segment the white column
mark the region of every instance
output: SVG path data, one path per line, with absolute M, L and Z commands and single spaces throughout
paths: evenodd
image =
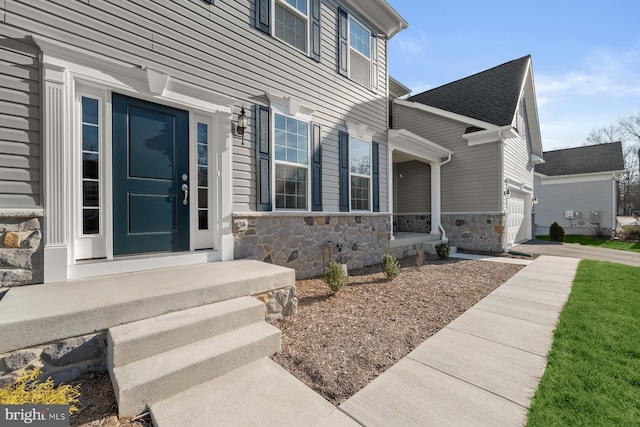
M 441 215 L 441 164 L 438 162 L 429 162 L 431 169 L 431 230 L 430 234 L 436 235 L 440 235 Z
M 233 220 L 232 216 L 233 198 L 233 181 L 232 177 L 233 161 L 233 139 L 231 127 L 231 115 L 225 112 L 220 112 L 217 116 L 217 124 L 221 128 L 223 141 L 220 156 L 220 167 L 219 178 L 221 187 L 220 200 L 220 211 L 222 226 L 221 225 L 220 248 L 223 261 L 229 261 L 234 259 Z
M 393 230 L 394 212 L 394 202 L 393 179 L 393 152 L 394 150 L 390 147 L 388 147 L 388 152 L 387 157 L 388 163 L 387 167 L 388 183 L 388 210 L 390 213 L 390 223 L 391 227 L 390 236 L 390 241 L 395 239 Z
M 44 283 L 67 280 L 68 248 L 68 220 L 73 217 L 68 205 L 69 195 L 67 177 L 69 155 L 65 129 L 67 118 L 65 112 L 65 68 L 43 63 L 44 68 L 43 115 L 43 133 L 42 137 L 43 151 L 44 211 L 44 234 L 45 238 L 44 255 Z

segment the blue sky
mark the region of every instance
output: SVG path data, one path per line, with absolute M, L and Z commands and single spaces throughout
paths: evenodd
M 409 23 L 409 28 L 396 35 L 390 42 L 389 73 L 416 93 L 445 84 L 528 54 L 532 55 L 534 76 L 544 151 L 582 145 L 590 131 L 613 123 L 620 117 L 640 114 L 640 34 L 638 23 L 640 4 L 635 0 L 568 0 L 519 2 L 498 0 L 479 1 L 475 0 L 426 1 L 422 0 L 387 0 Z

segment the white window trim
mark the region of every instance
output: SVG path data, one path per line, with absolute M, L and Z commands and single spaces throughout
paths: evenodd
M 347 63 L 348 73 L 349 79 L 355 81 L 352 76 L 351 57 L 350 53 L 352 51 L 369 62 L 369 87 L 372 87 L 373 71 L 372 51 L 373 45 L 372 47 L 371 41 L 372 33 L 368 26 L 365 25 L 353 15 L 349 13 L 347 17 L 347 38 L 349 53 L 347 56 Z M 369 35 L 369 56 L 368 58 L 351 46 L 351 19 L 352 19 L 364 28 L 366 29 Z
M 372 140 L 368 140 L 349 134 L 349 208 L 351 212 L 373 212 L 373 180 L 372 149 L 373 145 Z M 363 174 L 355 173 L 351 171 L 351 144 L 354 139 L 368 144 L 369 150 L 369 175 Z M 352 209 L 351 179 L 353 176 L 360 177 L 369 178 L 369 184 L 368 209 L 364 210 Z
M 271 153 L 271 178 L 272 212 L 311 212 L 311 160 L 311 116 L 306 114 L 300 113 L 294 115 L 288 114 L 289 108 L 273 103 L 271 105 L 270 147 Z M 308 127 L 307 142 L 307 165 L 279 160 L 276 159 L 275 142 L 275 118 L 276 114 L 303 122 L 307 123 Z M 306 168 L 307 172 L 306 195 L 306 209 L 276 208 L 276 167 L 278 164 L 288 166 Z
M 312 42 L 311 37 L 311 19 L 310 0 L 305 0 L 307 4 L 307 14 L 305 15 L 295 8 L 283 0 L 271 0 L 271 25 L 273 29 L 272 32 L 273 37 L 285 44 L 309 56 Z M 276 3 L 277 3 L 306 21 L 306 29 L 305 50 L 301 50 L 282 39 L 276 36 Z

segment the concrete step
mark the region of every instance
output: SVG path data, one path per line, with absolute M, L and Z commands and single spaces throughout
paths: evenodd
M 171 313 L 119 326 L 109 329 L 107 337 L 108 341 L 108 351 L 107 355 L 109 366 L 118 367 L 158 354 L 243 327 L 264 320 L 265 313 L 264 304 L 253 297 L 243 297 Z
M 236 260 L 128 273 L 40 285 L 14 287 L 2 298 L 0 309 L 0 354 L 75 336 L 85 335 L 124 324 L 194 307 L 265 292 L 295 285 L 295 270 L 262 262 L 249 260 Z
M 150 410 L 153 423 L 156 427 L 199 426 L 313 426 L 321 425 L 344 426 L 360 426 L 357 423 L 268 358 L 263 358 L 215 379 L 192 388 L 165 400 L 152 404 Z
M 281 330 L 263 321 L 213 337 L 158 354 L 118 367 L 109 366 L 110 375 L 118 403 L 119 416 L 133 416 L 143 412 L 148 405 L 168 398 L 187 389 L 225 374 L 246 364 L 280 351 Z

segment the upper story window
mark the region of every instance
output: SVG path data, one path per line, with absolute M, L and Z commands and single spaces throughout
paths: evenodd
M 308 0 L 275 0 L 275 36 L 298 49 L 307 53 L 308 5 Z
M 361 24 L 350 15 L 349 20 L 349 77 L 353 80 L 367 87 L 371 86 L 371 33 Z
M 339 7 L 338 12 L 339 25 L 338 26 L 338 72 L 365 87 L 377 93 L 378 85 L 377 42 L 370 29 L 352 15 L 347 12 L 343 9 Z
M 321 27 L 320 23 L 321 9 L 321 0 L 256 0 L 256 27 L 265 33 L 270 34 L 310 56 L 316 61 L 320 62 L 320 51 Z
M 309 154 L 309 123 L 275 113 L 274 118 L 275 183 L 275 209 L 308 210 Z

